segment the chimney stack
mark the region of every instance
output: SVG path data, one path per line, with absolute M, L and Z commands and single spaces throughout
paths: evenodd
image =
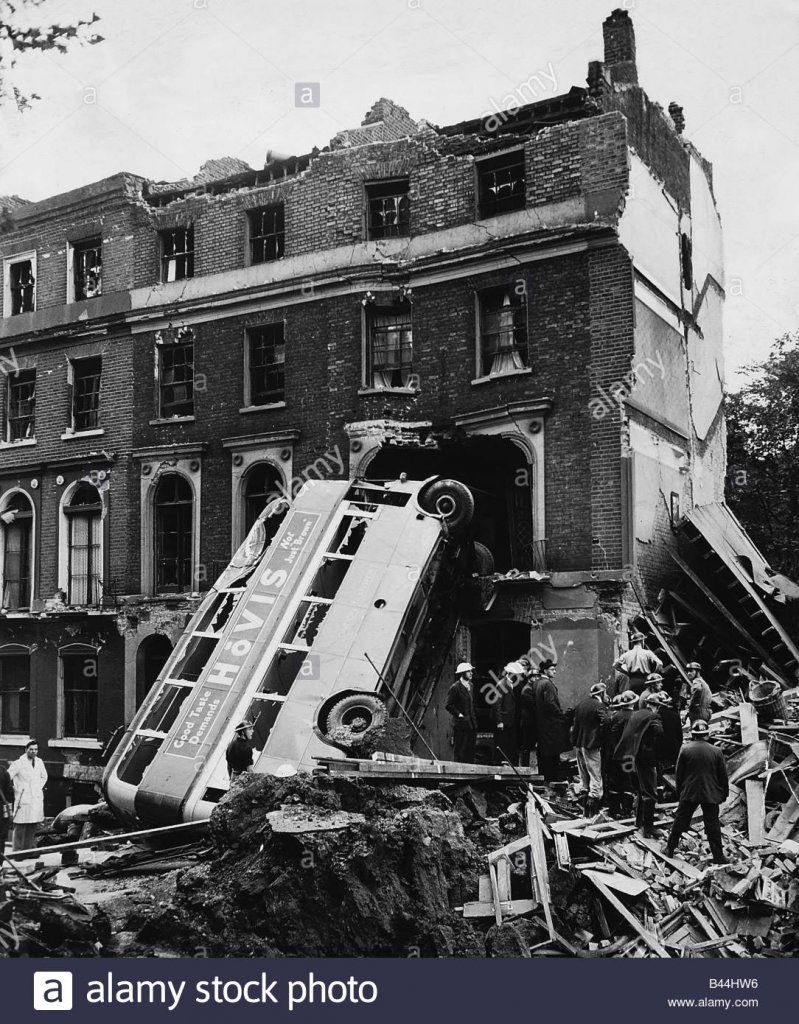
M 669 104 L 668 111 L 675 126 L 675 129 L 678 134 L 682 133 L 685 127 L 685 119 L 683 109 L 684 108 L 673 101 Z
M 606 70 L 614 83 L 638 83 L 636 60 L 636 49 L 634 27 L 628 12 L 622 9 L 617 9 L 603 22 L 604 52 L 604 62 Z

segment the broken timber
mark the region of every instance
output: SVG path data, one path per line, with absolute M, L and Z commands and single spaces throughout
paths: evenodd
M 617 911 L 634 929 L 647 945 L 660 957 L 670 958 L 670 954 L 652 933 L 639 921 L 607 886 L 601 879 L 598 873 L 589 873 L 585 875 L 599 891 Z
M 520 778 L 530 784 L 542 783 L 542 776 L 530 769 L 514 769 L 508 766 L 485 766 L 466 763 L 441 761 L 437 762 L 415 759 L 408 761 L 389 761 L 365 759 L 316 757 L 317 763 L 330 774 L 341 775 L 357 774 L 376 780 L 395 780 L 399 782 L 416 781 L 487 782 L 518 785 Z

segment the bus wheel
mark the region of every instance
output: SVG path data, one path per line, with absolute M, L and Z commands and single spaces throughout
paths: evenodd
M 450 479 L 441 479 L 429 484 L 419 496 L 419 504 L 425 511 L 443 518 L 452 530 L 457 531 L 464 529 L 470 524 L 474 513 L 474 498 L 470 490 L 461 482 Z
M 388 712 L 382 699 L 374 694 L 359 694 L 355 693 L 344 697 L 333 705 L 327 713 L 324 732 L 325 737 L 341 747 L 352 747 L 360 745 L 372 735 L 385 727 L 388 720 Z

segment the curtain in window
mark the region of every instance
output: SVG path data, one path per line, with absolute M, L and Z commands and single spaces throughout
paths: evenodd
M 29 520 L 24 518 L 5 526 L 4 547 L 3 587 L 2 606 L 12 610 L 28 607 L 30 602 L 29 582 L 30 536 L 31 525 Z
M 494 354 L 489 373 L 494 374 L 500 374 L 524 368 L 524 363 L 516 345 L 514 318 L 514 309 L 511 303 L 510 296 L 506 293 L 503 298 L 502 305 L 498 313 L 498 325 L 496 350 Z
M 96 604 L 100 595 L 100 579 L 99 574 L 101 517 L 96 514 L 73 514 L 71 518 L 69 600 L 71 604 L 82 605 Z
M 409 317 L 393 314 L 376 314 L 372 322 L 372 387 L 377 388 L 408 387 L 412 372 L 412 330 Z

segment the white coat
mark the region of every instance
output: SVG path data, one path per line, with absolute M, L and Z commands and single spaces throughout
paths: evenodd
M 24 754 L 11 764 L 8 770 L 14 785 L 15 798 L 13 812 L 13 824 L 30 824 L 39 823 L 44 820 L 43 788 L 48 778 L 43 761 L 37 756 L 33 762 Z

